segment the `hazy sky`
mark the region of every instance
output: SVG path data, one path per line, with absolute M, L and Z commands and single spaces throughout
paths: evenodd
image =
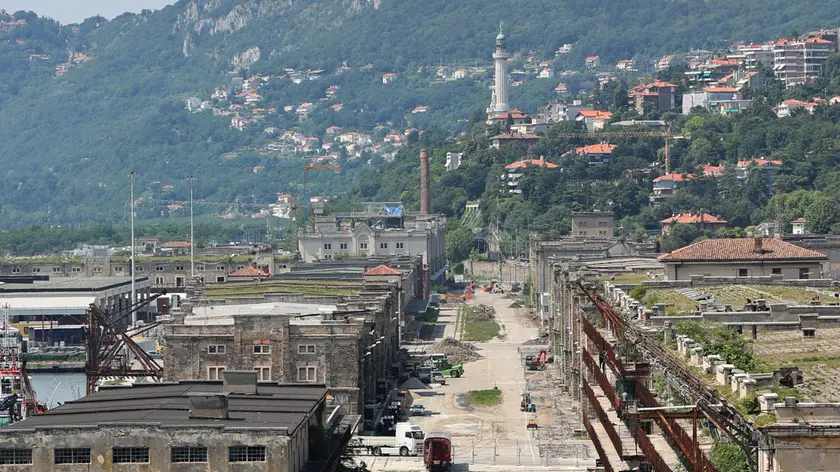
M 127 11 L 136 13 L 143 9 L 155 10 L 174 3 L 177 0 L 0 0 L 0 8 L 6 9 L 9 13 L 21 10 L 32 10 L 40 16 L 50 17 L 64 24 L 73 23 L 78 23 L 87 18 L 98 14 L 111 19 Z

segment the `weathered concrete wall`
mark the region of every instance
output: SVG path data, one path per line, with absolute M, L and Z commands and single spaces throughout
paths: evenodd
M 3 466 L 4 472 L 42 472 L 56 470 L 75 472 L 203 472 L 210 470 L 217 472 L 297 472 L 304 466 L 300 459 L 308 449 L 308 428 L 301 428 L 295 438 L 291 438 L 274 430 L 251 430 L 236 432 L 225 431 L 221 428 L 204 428 L 158 427 L 152 425 L 81 428 L 40 430 L 2 434 L 2 448 L 32 449 L 32 465 Z M 194 446 L 204 446 L 208 448 L 208 461 L 204 463 L 171 463 L 171 445 Z M 113 447 L 149 447 L 149 464 L 113 464 Z M 229 463 L 229 446 L 266 446 L 266 461 Z M 91 448 L 91 464 L 54 464 L 54 448 Z
M 464 262 L 466 275 L 483 279 L 491 279 L 498 280 L 504 283 L 512 283 L 514 282 L 523 283 L 528 279 L 530 270 L 528 266 L 522 266 L 519 262 L 505 261 L 494 262 L 492 261 L 473 261 L 469 260 Z
M 773 439 L 774 448 L 772 472 L 797 472 L 830 471 L 838 470 L 838 465 L 840 461 L 840 438 L 834 437 L 818 437 L 814 438 L 804 437 L 787 437 L 783 439 Z

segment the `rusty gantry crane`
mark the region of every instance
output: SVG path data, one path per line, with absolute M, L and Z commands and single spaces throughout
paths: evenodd
M 87 355 L 85 367 L 86 377 L 86 394 L 89 395 L 95 392 L 98 381 L 103 377 L 112 376 L 140 376 L 161 379 L 164 371 L 145 351 L 132 340 L 132 336 L 137 336 L 145 333 L 160 325 L 160 322 L 145 324 L 142 328 L 129 331 L 120 327 L 120 322 L 159 297 L 166 294 L 164 290 L 112 314 L 99 308 L 96 304 L 91 304 L 88 313 L 87 340 L 86 347 Z

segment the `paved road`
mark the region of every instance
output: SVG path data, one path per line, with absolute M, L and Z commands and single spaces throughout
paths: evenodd
M 465 364 L 465 375 L 461 378 L 448 380 L 448 385 L 432 390 L 412 391 L 416 403 L 422 403 L 432 414 L 410 420 L 420 425 L 427 432 L 442 431 L 452 435 L 458 470 L 576 470 L 585 471 L 587 466 L 594 466 L 594 452 L 589 441 L 567 439 L 559 440 L 548 438 L 548 428 L 535 432 L 526 429 L 527 419 L 532 415 L 519 411 L 520 393 L 526 389 L 526 376 L 520 351 L 523 342 L 538 336 L 536 322 L 526 316 L 523 309 L 508 308 L 513 301 L 498 295 L 479 292 L 468 304 L 483 304 L 495 307 L 498 322 L 502 325 L 501 337 L 485 343 L 475 343 L 484 359 Z M 399 470 L 422 470 L 421 460 L 417 458 L 382 457 L 365 459 L 371 471 Z M 476 408 L 465 406 L 462 395 L 469 391 L 494 388 L 501 389 L 503 402 L 500 406 Z M 456 330 L 457 304 L 445 305 L 438 319 L 446 325 L 438 331 L 444 336 L 455 336 Z M 539 411 L 539 424 L 550 424 L 555 421 L 551 406 L 555 401 L 546 391 L 546 398 L 535 398 Z M 529 383 L 536 376 L 545 376 L 544 372 L 528 373 Z

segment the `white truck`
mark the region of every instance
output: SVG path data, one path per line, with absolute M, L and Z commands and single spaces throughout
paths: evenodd
M 418 425 L 414 425 L 409 422 L 400 422 L 395 425 L 396 429 L 395 436 L 376 436 L 354 435 L 349 442 L 347 448 L 355 455 L 372 455 L 376 456 L 385 455 L 416 456 L 422 454 L 424 437 L 425 436 L 422 430 Z

